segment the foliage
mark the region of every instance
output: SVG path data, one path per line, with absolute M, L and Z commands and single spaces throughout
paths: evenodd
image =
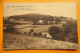
M 69 41 L 73 42 L 78 43 L 77 38 L 78 38 L 77 35 L 78 37 L 77 30 L 77 21 L 71 22 L 72 21 L 68 21 L 67 23 L 63 25 L 63 28 L 64 32 L 63 32 L 66 38 L 67 36 L 69 39 Z
M 9 32 L 13 33 L 17 31 L 16 30 L 13 26 L 14 25 L 7 25 L 6 30 L 4 31 Z
M 54 26 L 50 27 L 48 31 L 49 33 L 49 34 L 53 36 L 55 33 L 55 35 L 60 33 L 60 29 L 58 27 Z
M 77 32 L 77 21 L 68 21 L 67 23 L 62 25 L 62 28 L 57 28 L 59 27 L 55 26 L 50 27 L 48 31 L 49 31 L 49 33 L 53 38 L 53 39 L 66 41 L 71 42 L 78 43 L 78 41 L 77 37 L 78 39 L 77 35 L 78 37 Z

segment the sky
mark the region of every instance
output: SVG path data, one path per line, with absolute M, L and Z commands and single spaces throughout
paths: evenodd
M 17 15 L 27 14 L 36 13 L 48 15 L 55 16 L 60 16 L 69 17 L 75 19 L 77 19 L 77 15 L 76 12 L 77 14 L 76 9 L 76 3 L 74 2 L 66 2 L 60 3 L 61 2 L 57 3 L 4 3 L 3 6 L 3 17 L 5 17 Z

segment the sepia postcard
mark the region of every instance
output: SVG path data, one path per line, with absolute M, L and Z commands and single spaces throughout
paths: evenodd
M 78 49 L 78 40 L 77 25 L 77 19 L 76 4 L 75 2 L 68 2 L 70 3 L 66 2 L 60 3 L 61 2 L 55 3 L 9 3 L 7 2 L 3 4 L 3 49 L 6 50 L 24 50 L 29 49 L 27 50 L 32 49 L 30 50 L 35 49 Z

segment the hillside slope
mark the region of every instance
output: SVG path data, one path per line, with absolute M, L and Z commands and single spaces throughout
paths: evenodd
M 41 37 L 29 36 L 25 35 L 13 34 L 4 32 L 4 34 L 3 39 L 4 37 L 3 42 L 3 47 L 4 45 L 3 49 L 7 50 L 12 49 L 77 49 L 78 48 L 78 44 L 68 42 L 55 40 L 51 39 L 49 39 Z
M 28 14 L 20 15 L 10 16 L 9 19 L 16 19 L 14 20 L 24 19 L 26 21 L 30 21 L 41 20 L 39 19 L 46 20 L 44 19 L 48 20 L 52 20 L 53 18 L 53 16 L 49 15 L 39 14 L 33 13 L 35 14 Z

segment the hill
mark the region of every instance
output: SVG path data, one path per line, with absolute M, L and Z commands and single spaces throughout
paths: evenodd
M 31 36 L 23 35 L 13 34 L 4 32 L 4 34 L 3 39 L 4 37 L 3 42 L 3 44 L 4 48 L 3 46 L 4 50 L 15 49 L 78 49 L 78 44 L 74 43 L 67 42 L 65 41 L 61 41 L 50 39 L 39 37 Z
M 33 14 L 28 14 L 20 15 L 10 16 L 9 19 L 17 19 L 15 20 L 24 19 L 26 21 L 34 21 L 37 20 L 35 21 L 42 19 L 43 20 L 47 19 L 45 20 L 52 20 L 53 18 L 53 16 L 41 14 L 37 14 L 35 13 Z

